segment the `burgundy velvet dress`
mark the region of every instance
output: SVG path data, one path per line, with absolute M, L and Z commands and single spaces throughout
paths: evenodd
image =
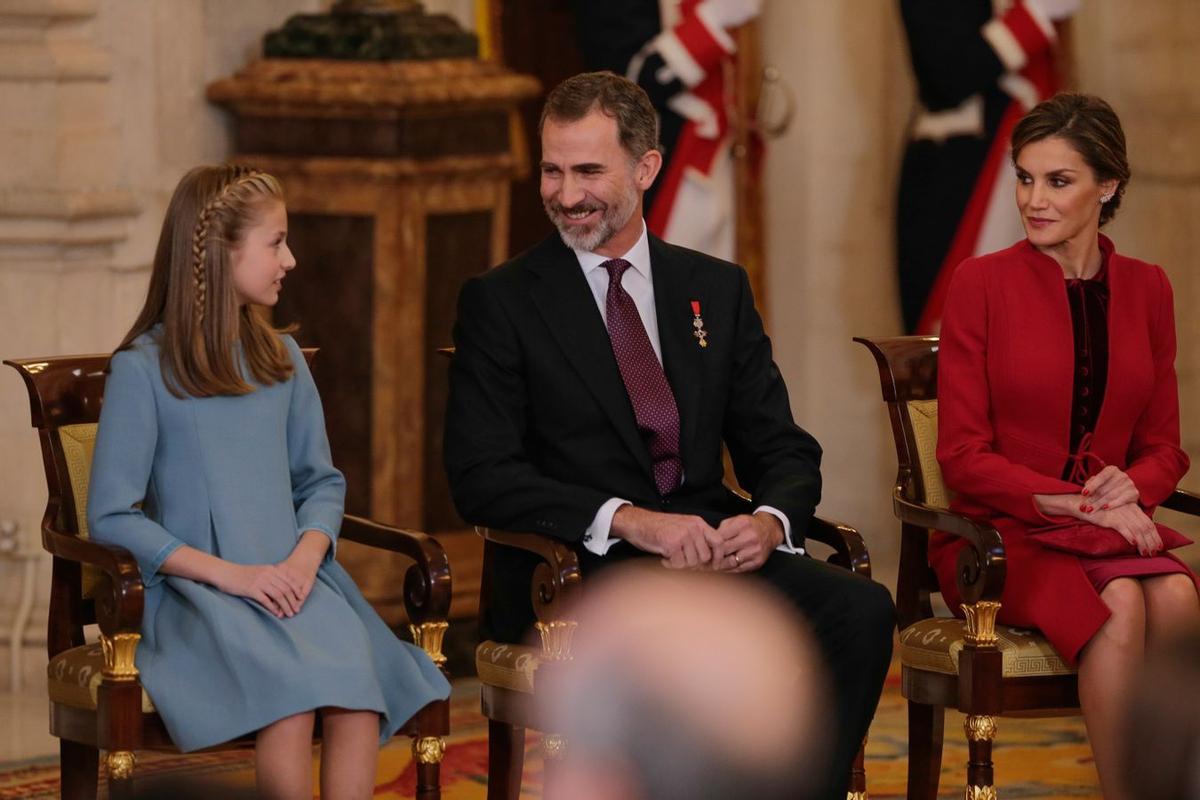
M 1064 480 L 1079 484 L 1103 467 L 1087 449 L 1095 428 L 1107 383 L 1108 369 L 1108 307 L 1107 256 L 1099 273 L 1091 279 L 1066 279 L 1067 296 L 1070 306 L 1076 358 L 1070 432 L 1070 452 L 1078 455 L 1068 459 L 1062 475 Z M 1180 562 L 1164 555 L 1148 556 L 1080 557 L 1085 574 L 1099 593 L 1111 580 L 1120 577 L 1142 577 L 1188 571 Z

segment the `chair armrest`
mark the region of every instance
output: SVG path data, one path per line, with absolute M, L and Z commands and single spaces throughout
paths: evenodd
M 568 605 L 576 600 L 581 587 L 582 579 L 578 555 L 571 547 L 559 540 L 539 534 L 501 531 L 476 526 L 476 531 L 488 542 L 521 549 L 539 556 L 542 561 L 535 569 L 531 591 L 531 598 L 538 621 L 547 624 L 565 619 Z
M 415 562 L 404 575 L 404 601 L 410 622 L 415 625 L 431 622 L 442 622 L 448 620 L 452 591 L 452 581 L 448 558 L 442 545 L 433 537 L 421 532 L 397 528 L 346 513 L 343 520 L 339 538 L 376 548 L 402 554 Z
M 123 633 L 140 633 L 144 606 L 144 586 L 136 560 L 126 548 L 82 538 L 59 531 L 49 524 L 44 522 L 42 532 L 43 548 L 55 557 L 93 566 L 102 571 L 105 578 L 102 589 L 95 598 L 96 618 L 102 633 L 107 636 Z
M 821 542 L 833 548 L 835 552 L 827 561 L 841 566 L 867 578 L 871 577 L 870 557 L 861 534 L 854 528 L 844 524 L 814 517 L 805 538 Z
M 1178 512 L 1194 516 L 1200 516 L 1200 496 L 1184 490 L 1177 489 L 1166 499 L 1159 506 Z
M 894 513 L 901 521 L 918 527 L 937 530 L 966 539 L 970 546 L 963 549 L 959 554 L 956 573 L 956 582 L 960 597 L 964 604 L 972 604 L 982 600 L 999 601 L 1006 577 L 1006 557 L 1004 545 L 996 528 L 986 521 L 906 499 L 898 486 L 893 492 Z

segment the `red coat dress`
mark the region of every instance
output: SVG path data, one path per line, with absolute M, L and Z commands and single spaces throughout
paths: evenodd
M 999 619 L 1006 624 L 1039 628 L 1070 664 L 1110 615 L 1076 556 L 1043 548 L 1027 538 L 1027 531 L 1057 521 L 1038 512 L 1033 494 L 1075 494 L 1080 487 L 1061 478 L 1068 459 L 1075 355 L 1070 308 L 1061 266 L 1025 240 L 1007 249 L 963 262 L 955 272 L 947 297 L 939 351 L 939 432 L 937 455 L 947 487 L 954 493 L 951 509 L 992 521 L 1002 536 L 1007 552 L 1007 574 Z M 1133 481 L 1148 513 L 1171 493 L 1190 465 L 1180 445 L 1173 296 L 1163 269 L 1116 253 L 1110 240 L 1100 235 L 1100 247 L 1107 262 L 1109 293 L 1109 357 L 1107 386 L 1089 450 L 1103 462 L 1123 469 Z M 961 614 L 954 578 L 957 555 L 966 542 L 939 532 L 930 541 L 930 559 L 949 607 Z

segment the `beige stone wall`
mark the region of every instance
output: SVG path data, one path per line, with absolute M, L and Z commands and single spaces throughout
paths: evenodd
M 892 226 L 896 180 L 913 90 L 896 3 L 873 0 L 767 2 L 763 27 L 765 62 L 779 68 L 796 95 L 797 115 L 789 133 L 769 144 L 766 178 L 768 293 L 767 309 L 778 362 L 787 380 L 797 421 L 823 444 L 824 495 L 819 514 L 859 527 L 868 543 L 879 579 L 892 586 L 898 557 L 898 532 L 890 509 L 890 488 L 896 472 L 894 454 L 874 363 L 867 351 L 850 340 L 855 335 L 894 335 L 901 332 L 894 271 Z

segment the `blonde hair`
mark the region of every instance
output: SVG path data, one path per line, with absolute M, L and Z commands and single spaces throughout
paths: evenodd
M 161 369 L 167 388 L 176 396 L 244 395 L 255 390 L 244 374 L 235 345 L 242 344 L 242 361 L 256 382 L 267 385 L 289 379 L 294 367 L 278 332 L 248 305 L 240 305 L 232 281 L 232 253 L 269 203 L 283 201 L 282 187 L 272 175 L 243 165 L 192 168 L 179 182 L 168 205 L 156 251 L 146 301 L 135 322 L 117 350 L 128 349 L 136 338 L 160 323 L 163 327 L 159 341 Z

